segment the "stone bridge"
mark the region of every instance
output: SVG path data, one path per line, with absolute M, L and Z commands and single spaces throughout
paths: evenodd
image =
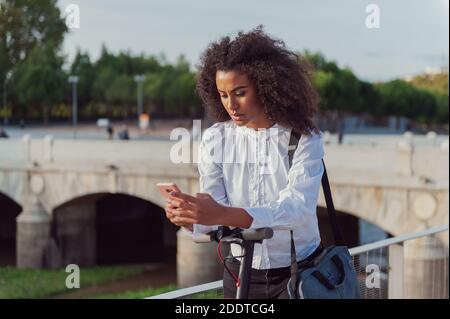
M 130 197 L 151 212 L 150 223 L 154 228 L 150 230 L 155 236 L 155 254 L 161 254 L 165 247 L 176 247 L 176 228 L 166 221 L 163 212 L 164 202 L 155 186 L 156 182 L 167 181 L 176 182 L 183 191 L 193 194 L 198 191 L 198 175 L 195 163 L 173 164 L 169 158 L 176 141 L 129 141 L 65 140 L 53 139 L 49 137 L 42 139 L 24 139 L 0 140 L 0 194 L 4 195 L 0 202 L 0 237 L 14 236 L 16 240 L 16 262 L 18 267 L 28 268 L 57 267 L 71 263 L 92 265 L 98 262 L 96 236 L 98 229 L 99 202 L 112 194 L 119 194 Z M 448 142 L 442 146 L 421 145 L 416 147 L 411 141 L 399 139 L 398 144 L 380 145 L 326 145 L 326 161 L 336 208 L 340 212 L 369 221 L 394 236 L 438 225 L 448 224 L 449 214 L 449 159 Z M 215 269 L 217 263 L 210 246 L 193 244 L 183 232 L 178 231 L 177 264 L 190 264 L 189 270 L 178 276 L 189 278 L 199 273 L 209 273 L 198 269 Z M 194 142 L 191 148 L 191 158 L 195 157 L 198 144 Z M 448 250 L 448 237 L 441 237 L 443 248 Z M 8 213 L 10 207 L 15 207 L 16 214 Z M 121 232 L 121 226 L 117 224 L 113 231 Z M 319 205 L 325 204 L 321 193 Z M 201 264 L 193 260 L 201 260 Z

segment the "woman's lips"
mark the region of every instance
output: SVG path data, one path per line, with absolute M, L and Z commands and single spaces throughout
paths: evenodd
M 232 119 L 238 121 L 240 121 L 244 119 L 245 115 L 241 114 L 234 114 L 236 115 L 231 115 Z

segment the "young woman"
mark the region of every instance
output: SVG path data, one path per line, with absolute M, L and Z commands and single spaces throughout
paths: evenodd
M 311 258 L 320 252 L 321 243 L 316 212 L 316 208 L 323 170 L 323 145 L 321 136 L 312 119 L 316 111 L 318 96 L 311 83 L 309 68 L 303 59 L 286 48 L 283 41 L 274 39 L 263 32 L 262 26 L 246 33 L 240 32 L 236 38 L 225 37 L 210 45 L 202 55 L 197 85 L 198 93 L 214 118 L 219 121 L 203 133 L 199 156 L 200 192 L 195 197 L 181 193 L 171 194 L 178 199 L 167 202 L 165 215 L 173 223 L 195 232 L 207 232 L 217 225 L 245 228 L 273 227 L 274 237 L 255 245 L 250 288 L 250 298 L 288 298 L 286 286 L 290 276 L 290 230 L 293 230 L 298 262 Z M 224 270 L 224 298 L 234 298 L 236 290 L 235 280 Z M 301 137 L 290 167 L 288 161 L 288 147 L 291 131 L 299 133 Z M 211 150 L 219 149 L 224 145 L 221 158 L 234 158 L 230 161 L 210 161 Z M 239 258 L 230 258 L 226 265 L 236 274 L 239 266 Z M 233 256 L 240 256 L 239 246 L 232 244 L 231 251 Z M 271 155 L 269 159 L 270 169 L 267 168 L 267 148 Z M 231 129 L 234 134 L 227 134 Z

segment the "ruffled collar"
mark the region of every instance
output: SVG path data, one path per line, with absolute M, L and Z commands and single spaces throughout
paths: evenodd
M 265 128 L 257 129 L 251 128 L 244 126 L 237 126 L 235 122 L 231 120 L 231 127 L 237 128 L 236 129 L 240 132 L 250 135 L 260 135 L 265 134 L 273 129 L 282 130 L 280 131 L 288 130 L 290 130 L 289 129 L 283 126 L 278 123 L 274 123 L 270 128 Z

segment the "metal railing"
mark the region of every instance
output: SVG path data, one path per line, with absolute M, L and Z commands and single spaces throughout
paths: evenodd
M 362 298 L 369 299 L 432 298 L 449 298 L 448 273 L 448 225 L 444 225 L 411 234 L 402 235 L 351 249 L 350 250 L 360 283 L 360 290 Z
M 399 236 L 356 247 L 350 249 L 359 282 L 361 297 L 365 299 L 385 299 L 418 298 L 441 299 L 449 298 L 449 266 L 448 225 L 443 225 L 418 232 Z M 147 298 L 148 299 L 202 299 L 207 298 L 216 299 L 223 298 L 222 280 L 181 289 Z

